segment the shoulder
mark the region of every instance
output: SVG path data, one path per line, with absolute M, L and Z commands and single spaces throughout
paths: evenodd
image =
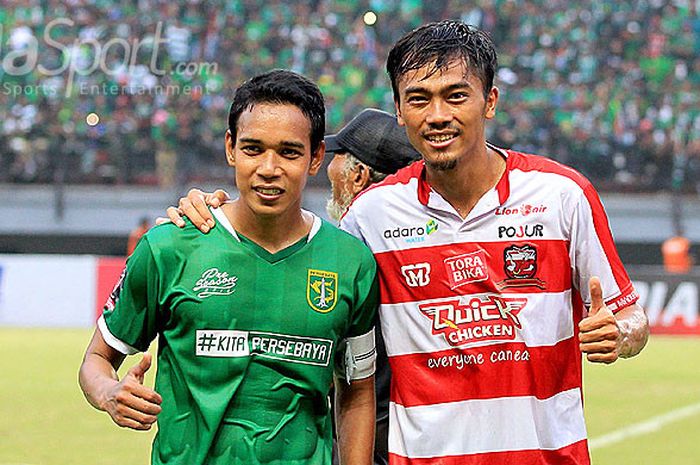
M 543 178 L 548 177 L 554 179 L 558 179 L 564 184 L 569 184 L 573 187 L 575 186 L 582 190 L 586 190 L 593 187 L 591 182 L 583 175 L 573 168 L 545 156 L 523 153 L 511 150 L 508 150 L 508 167 L 511 173 L 521 172 L 533 177 L 539 176 Z
M 368 260 L 374 261 L 373 255 L 367 246 L 360 240 L 356 237 L 324 220 L 322 220 L 322 225 L 319 231 L 319 238 L 326 244 L 330 244 L 339 249 L 348 259 L 352 259 L 356 257 L 363 261 Z
M 186 221 L 185 227 L 181 228 L 172 223 L 166 223 L 152 227 L 144 236 L 155 256 L 162 251 L 176 248 L 176 249 L 184 251 L 198 240 L 207 240 L 213 233 L 205 234 L 200 231 L 190 222 Z

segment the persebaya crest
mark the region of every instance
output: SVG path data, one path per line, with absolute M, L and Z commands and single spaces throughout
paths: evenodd
M 336 306 L 337 300 L 337 287 L 338 277 L 337 273 L 319 270 L 309 269 L 307 281 L 307 300 L 310 306 L 316 311 L 322 313 L 328 313 Z

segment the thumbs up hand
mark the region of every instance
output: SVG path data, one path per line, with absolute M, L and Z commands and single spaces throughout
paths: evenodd
M 591 305 L 587 316 L 580 321 L 579 328 L 580 351 L 585 353 L 589 361 L 608 364 L 616 361 L 619 357 L 620 344 L 623 338 L 616 317 L 603 301 L 601 284 L 599 277 L 592 277 L 589 282 L 589 287 L 591 299 Z
M 115 383 L 106 394 L 106 398 L 102 403 L 101 408 L 106 411 L 117 425 L 137 430 L 149 430 L 156 421 L 161 409 L 162 398 L 156 391 L 149 387 L 143 385 L 145 373 L 150 369 L 152 362 L 152 355 L 145 352 L 140 362 L 129 369 L 121 381 Z

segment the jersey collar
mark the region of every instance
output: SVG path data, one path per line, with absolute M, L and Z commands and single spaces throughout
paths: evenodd
M 487 142 L 487 146 L 500 154 L 506 161 L 506 168 L 502 176 L 495 186 L 495 190 L 498 196 L 498 205 L 503 205 L 510 195 L 510 190 L 509 173 L 512 168 L 512 157 L 509 156 L 508 152 Z M 425 162 L 421 160 L 416 166 L 420 171 L 417 174 L 418 185 L 417 192 L 418 199 L 421 204 L 427 207 L 432 207 L 431 196 L 438 196 L 442 202 L 446 203 L 438 193 L 433 190 L 426 178 Z
M 216 221 L 220 224 L 240 243 L 241 239 L 226 216 L 221 208 L 209 208 Z M 313 223 L 307 237 L 307 243 L 311 241 L 313 237 L 317 234 L 321 227 L 322 221 L 318 216 L 311 212 L 304 210 L 304 212 L 312 215 L 313 219 Z

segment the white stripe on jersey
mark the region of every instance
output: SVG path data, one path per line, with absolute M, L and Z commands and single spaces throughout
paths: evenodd
M 391 402 L 390 407 L 390 424 L 401 424 L 401 428 L 389 428 L 389 452 L 413 458 L 451 456 L 491 452 L 537 449 L 556 450 L 587 438 L 580 389 L 575 388 L 557 394 L 545 400 L 539 400 L 531 396 L 480 400 L 472 400 L 406 408 Z
M 524 342 L 528 347 L 553 346 L 559 342 L 573 337 L 574 333 L 573 313 L 571 305 L 571 290 L 560 293 L 519 294 L 502 294 L 503 297 L 527 298 L 527 303 L 517 315 L 522 327 L 517 331 L 513 342 Z M 422 304 L 444 301 L 449 299 L 434 299 L 424 301 L 391 305 L 384 304 L 380 306 L 380 320 L 383 332 L 391 336 L 385 339 L 388 355 L 395 356 L 416 353 L 431 353 L 453 348 L 442 336 L 433 335 L 431 329 L 433 321 L 417 307 Z M 468 348 L 494 344 L 492 340 L 481 343 L 469 344 Z M 464 304 L 475 296 L 454 297 Z
M 108 345 L 119 352 L 125 355 L 132 355 L 141 351 L 124 342 L 113 335 L 107 326 L 105 321 L 104 316 L 100 316 L 97 322 L 97 326 L 103 338 Z

